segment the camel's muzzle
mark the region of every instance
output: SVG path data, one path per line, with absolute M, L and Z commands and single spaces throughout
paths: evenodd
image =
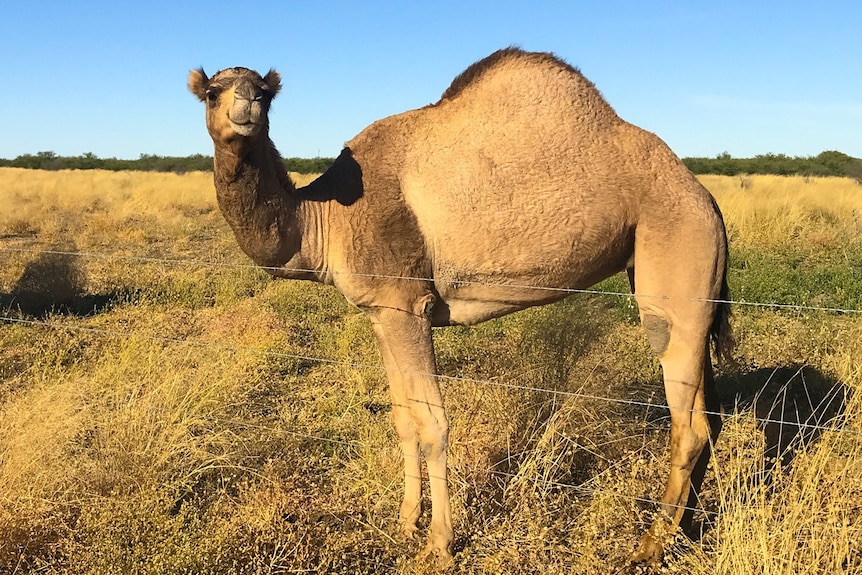
M 239 89 L 235 91 L 232 105 L 228 114 L 228 118 L 234 131 L 243 136 L 251 136 L 258 132 L 265 124 L 266 111 L 263 104 L 263 99 L 260 93 L 256 91 L 248 93 Z

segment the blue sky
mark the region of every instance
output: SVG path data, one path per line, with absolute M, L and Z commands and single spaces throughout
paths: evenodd
M 189 68 L 203 66 L 208 74 L 236 64 L 264 71 L 272 66 L 282 73 L 284 87 L 271 112 L 271 135 L 284 156 L 335 156 L 343 143 L 375 119 L 433 102 L 463 68 L 498 48 L 516 44 L 527 50 L 552 51 L 580 69 L 595 83 L 621 117 L 658 134 L 681 156 L 713 156 L 726 151 L 739 158 L 768 152 L 807 156 L 834 149 L 862 158 L 862 76 L 860 72 L 862 5 L 859 1 L 781 2 L 748 0 L 719 2 L 541 1 L 390 2 L 384 1 L 154 2 L 3 0 L 0 54 L 5 84 L 0 93 L 0 109 L 5 115 L 0 132 L 0 158 L 51 150 L 63 156 L 92 152 L 101 157 L 137 158 L 141 154 L 186 155 L 213 151 L 204 127 L 203 106 L 184 88 Z

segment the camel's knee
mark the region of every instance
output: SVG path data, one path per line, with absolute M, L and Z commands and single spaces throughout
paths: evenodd
M 416 427 L 412 417 L 408 409 L 397 407 L 392 411 L 392 422 L 401 442 L 418 441 L 417 436 Z
M 670 341 L 670 324 L 666 319 L 652 314 L 643 314 L 642 323 L 647 339 L 654 353 L 659 357 L 663 355 L 667 349 Z
M 420 450 L 426 459 L 437 459 L 441 457 L 445 457 L 448 449 L 448 428 L 444 426 L 433 426 L 433 429 L 422 429 L 419 433 Z
M 447 450 L 449 429 L 447 417 L 441 406 L 433 406 L 415 405 L 412 413 L 414 417 L 416 435 L 418 439 L 420 448 L 426 459 L 434 459 L 445 456 Z

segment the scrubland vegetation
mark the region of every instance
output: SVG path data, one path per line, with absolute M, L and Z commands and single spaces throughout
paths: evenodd
M 763 154 L 748 158 L 736 158 L 725 152 L 713 157 L 697 157 L 683 158 L 684 163 L 694 174 L 737 175 L 745 174 L 798 175 L 812 177 L 834 176 L 854 178 L 858 182 L 862 182 L 862 159 L 853 157 L 838 151 L 825 151 L 815 156 L 793 157 L 782 154 Z M 43 151 L 35 154 L 24 154 L 12 159 L 0 159 L 0 167 L 12 167 L 47 170 L 79 169 L 97 169 L 118 171 L 127 170 L 184 173 L 194 171 L 212 171 L 212 157 L 200 154 L 184 157 L 162 156 L 142 153 L 138 159 L 101 158 L 92 153 L 87 153 L 77 156 L 60 156 L 51 151 Z M 321 173 L 333 164 L 334 158 L 319 157 L 313 158 L 292 157 L 283 159 L 288 170 L 303 174 Z
M 0 168 L 0 412 L 0 572 L 67 574 L 423 573 L 434 569 L 412 559 L 422 541 L 400 542 L 394 537 L 401 487 L 401 462 L 381 363 L 367 320 L 329 287 L 271 279 L 244 259 L 216 208 L 210 175 Z M 695 517 L 696 533 L 674 538 L 662 570 L 669 573 L 796 574 L 862 573 L 862 361 L 862 296 L 862 186 L 847 178 L 702 176 L 725 215 L 731 242 L 730 286 L 734 301 L 735 363 L 717 371 L 725 422 Z M 511 315 L 470 329 L 447 328 L 436 331 L 436 349 L 452 424 L 450 457 L 457 554 L 451 573 L 626 573 L 628 554 L 649 522 L 666 479 L 668 426 L 659 367 L 637 325 L 635 304 L 626 296 L 578 294 L 564 302 Z M 597 288 L 609 292 L 628 292 L 625 277 L 612 277 Z
M 694 174 L 732 175 L 749 174 L 772 175 L 796 175 L 812 177 L 837 176 L 854 178 L 858 182 L 862 182 L 862 160 L 837 151 L 824 151 L 816 156 L 800 157 L 792 157 L 782 154 L 763 154 L 748 158 L 735 158 L 726 152 L 712 158 L 698 157 L 683 158 L 684 163 Z
M 213 156 L 198 154 L 184 157 L 141 154 L 138 159 L 101 158 L 92 153 L 87 153 L 77 156 L 60 156 L 51 151 L 43 151 L 35 154 L 25 154 L 12 159 L 0 159 L 0 167 L 10 167 L 45 170 L 89 170 L 94 169 L 116 171 L 127 171 L 125 170 L 182 173 L 196 171 L 213 171 Z M 304 174 L 312 174 L 324 172 L 334 162 L 334 158 L 304 158 L 293 157 L 283 159 L 288 171 Z

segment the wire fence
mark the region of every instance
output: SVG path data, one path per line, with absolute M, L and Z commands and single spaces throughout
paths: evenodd
M 323 364 L 337 364 L 347 367 L 386 371 L 382 365 L 364 364 L 308 355 L 292 354 L 182 339 L 135 334 L 116 330 L 78 326 L 63 325 L 63 329 L 71 329 L 117 337 L 138 337 L 162 342 L 225 350 L 249 352 Z M 132 255 L 89 252 L 0 247 L 0 251 L 88 258 L 117 259 L 180 266 L 196 266 L 238 269 L 284 270 L 284 268 L 267 268 L 248 263 L 228 263 L 194 259 L 149 257 Z M 437 377 L 443 380 L 508 388 L 515 390 L 526 391 L 629 405 L 669 410 L 668 405 L 651 403 L 628 399 L 614 398 L 564 390 L 557 390 L 493 380 L 484 380 L 439 374 L 413 374 Z M 862 310 L 841 308 L 803 305 L 775 302 L 750 302 L 742 300 L 728 300 L 692 298 L 701 301 L 734 305 L 843 314 L 860 314 Z M 598 295 L 634 298 L 634 294 L 630 293 L 588 289 L 576 289 L 515 284 L 504 286 L 520 289 L 548 290 L 574 294 Z M 821 431 L 835 427 L 799 422 L 789 422 L 767 418 L 756 418 L 761 425 L 774 424 L 792 424 L 802 429 Z M 433 278 L 340 272 L 345 274 L 386 279 L 398 279 L 428 282 L 434 282 Z M 57 327 L 49 322 L 4 316 L 0 316 L 0 321 L 46 327 Z M 668 294 L 646 296 L 662 299 L 676 299 Z M 287 269 L 293 272 L 316 272 L 316 270 L 298 269 Z M 726 415 L 710 411 L 694 410 L 709 415 Z M 466 284 L 489 285 L 476 282 L 461 282 Z
M 142 339 L 157 342 L 226 351 L 252 353 L 271 357 L 334 365 L 355 369 L 364 369 L 385 372 L 384 366 L 378 364 L 364 363 L 300 354 L 296 354 L 224 344 L 218 344 L 188 339 L 149 335 L 125 331 L 66 324 L 7 316 L 0 316 L 0 321 L 9 323 L 98 334 L 109 337 Z M 430 377 L 450 382 L 503 388 L 514 390 L 587 400 L 592 400 L 650 409 L 655 408 L 670 412 L 670 408 L 666 404 L 603 396 L 575 391 L 546 388 L 503 381 L 482 379 L 433 373 L 414 372 L 403 370 L 402 373 Z M 760 425 L 785 425 L 808 431 L 836 430 L 836 424 L 823 425 L 816 423 L 789 421 L 757 416 L 752 418 Z M 734 415 L 721 412 L 694 409 L 690 412 L 722 417 L 731 417 Z M 856 430 L 842 429 L 846 432 L 856 434 Z M 832 401 L 831 395 L 824 400 Z
M 196 266 L 233 269 L 251 269 L 302 274 L 318 274 L 321 270 L 297 268 L 260 266 L 250 263 L 217 262 L 197 259 L 155 257 L 105 253 L 6 247 L 0 245 L 0 250 L 12 253 L 26 253 L 102 259 L 117 259 L 145 263 L 154 263 L 175 266 Z M 862 309 L 818 306 L 781 302 L 764 302 L 728 299 L 682 297 L 665 294 L 649 294 L 637 293 L 638 298 L 669 300 L 681 300 L 725 304 L 740 306 L 802 311 L 822 312 L 838 314 L 862 314 Z M 465 280 L 456 280 L 451 283 L 460 286 L 480 286 L 554 292 L 565 294 L 580 294 L 609 296 L 634 299 L 636 294 L 628 292 L 520 284 L 491 283 Z M 336 275 L 432 283 L 436 280 L 431 277 L 418 277 L 398 275 L 341 271 L 328 271 L 327 275 Z
M 173 345 L 182 345 L 222 351 L 260 354 L 266 356 L 384 372 L 385 368 L 378 364 L 354 362 L 303 354 L 294 354 L 233 345 L 211 343 L 184 338 L 176 338 L 52 321 L 15 317 L 8 314 L 0 316 L 0 323 L 24 325 L 35 328 L 62 329 L 114 338 L 141 339 Z M 669 407 L 665 404 L 591 394 L 574 391 L 544 388 L 508 381 L 490 380 L 448 375 L 422 373 L 418 374 L 451 382 L 493 387 L 570 398 L 599 401 L 628 406 L 669 411 Z M 0 247 L 0 251 L 85 258 L 113 259 L 173 266 L 199 266 L 230 269 L 268 269 L 253 264 L 218 262 L 194 259 L 151 257 L 108 253 Z M 692 411 L 722 417 L 745 417 L 754 419 L 759 426 L 776 425 L 812 432 L 838 431 L 858 437 L 859 431 L 845 427 L 843 417 L 836 417 L 825 423 L 818 421 L 788 421 L 742 413 L 730 414 L 712 411 L 694 410 Z M 737 300 L 697 299 L 698 301 L 764 308 L 844 314 L 860 314 L 862 310 L 792 304 L 777 302 L 752 302 Z M 555 487 L 571 489 L 584 494 L 600 493 L 647 504 L 661 504 L 657 500 L 614 492 L 608 493 L 589 487 L 535 478 L 531 481 Z M 332 439 L 292 429 L 280 427 L 269 431 L 321 442 L 331 443 L 357 449 L 376 449 L 370 445 L 357 442 Z M 524 285 L 511 285 L 506 287 L 552 291 L 574 294 L 583 294 L 633 298 L 634 294 L 602 290 L 562 288 Z M 424 278 L 371 274 L 353 274 L 368 277 L 433 282 L 433 278 Z M 510 481 L 517 475 L 491 468 L 489 473 Z M 831 403 L 838 391 L 832 390 L 822 401 Z M 638 296 L 672 299 L 669 295 L 642 296 Z M 703 509 L 691 509 L 705 514 L 715 514 Z M 297 269 L 293 272 L 317 272 Z M 284 268 L 271 268 L 282 272 Z M 468 285 L 475 282 L 461 282 Z

